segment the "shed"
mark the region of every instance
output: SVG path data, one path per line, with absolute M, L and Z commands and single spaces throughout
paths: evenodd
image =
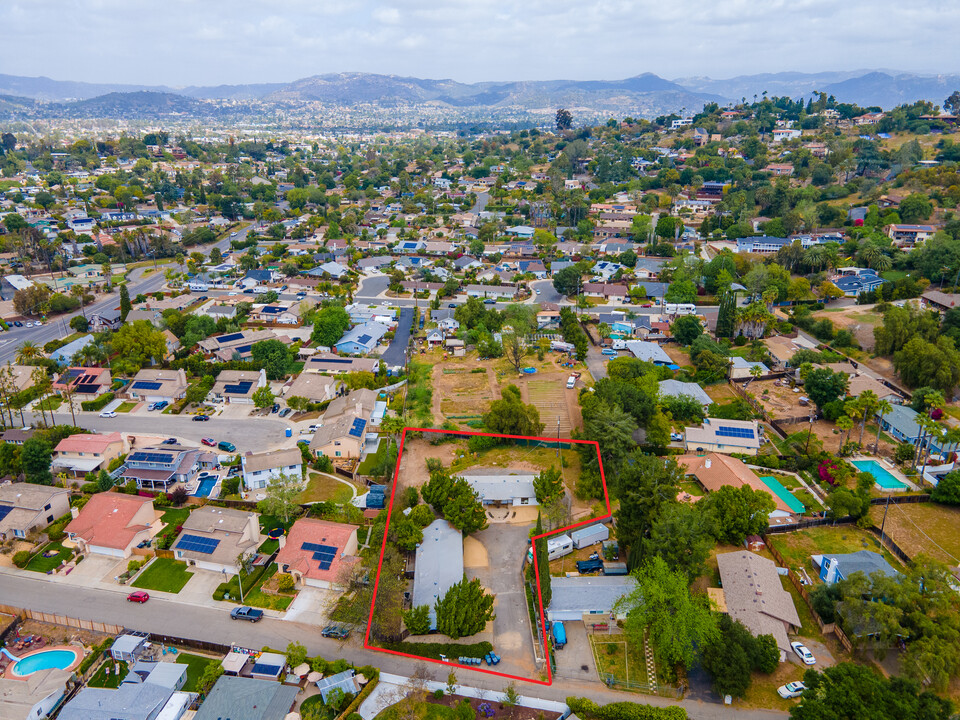
M 607 526 L 601 523 L 597 523 L 571 532 L 570 536 L 573 542 L 574 547 L 578 549 L 590 546 L 609 539 L 609 530 Z
M 276 653 L 263 652 L 256 660 L 251 671 L 251 677 L 258 679 L 275 680 L 279 678 L 286 664 L 286 656 Z
M 147 640 L 146 636 L 130 634 L 125 634 L 116 639 L 110 650 L 111 656 L 114 660 L 125 662 L 132 665 L 143 650 Z

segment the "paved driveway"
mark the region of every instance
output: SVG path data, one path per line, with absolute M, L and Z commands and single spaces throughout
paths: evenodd
M 557 665 L 556 676 L 562 678 L 589 681 L 597 679 L 596 665 L 586 629 L 582 622 L 573 621 L 564 623 L 567 639 L 567 644 L 555 653 Z M 609 639 L 622 639 L 615 636 Z
M 81 562 L 64 578 L 63 582 L 74 585 L 92 586 L 99 582 L 113 582 L 114 577 L 125 571 L 129 560 L 88 553 Z
M 391 367 L 396 366 L 404 366 L 406 357 L 406 350 L 409 343 L 413 319 L 414 312 L 413 308 L 405 307 L 400 309 L 400 314 L 397 327 L 394 338 L 390 343 L 389 347 L 382 354 L 381 358 L 386 365 Z
M 328 624 L 330 614 L 339 596 L 336 591 L 308 587 L 301 590 L 289 607 L 284 617 L 287 620 L 312 625 L 321 628 Z

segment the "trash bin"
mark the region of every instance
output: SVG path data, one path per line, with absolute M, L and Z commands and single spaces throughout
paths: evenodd
M 289 438 L 292 437 L 292 429 L 288 427 L 285 430 L 285 437 Z

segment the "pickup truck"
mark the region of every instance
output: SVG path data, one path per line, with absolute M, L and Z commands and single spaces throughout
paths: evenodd
M 264 614 L 262 610 L 252 608 L 247 606 L 234 608 L 231 612 L 230 615 L 232 619 L 246 620 L 252 622 L 257 622 L 261 620 Z

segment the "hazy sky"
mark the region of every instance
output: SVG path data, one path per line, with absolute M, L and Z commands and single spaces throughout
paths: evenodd
M 550 0 L 73 0 L 0 0 L 0 73 L 101 82 L 181 85 L 288 81 L 326 72 L 363 71 L 465 81 L 523 79 L 618 79 L 649 71 L 668 78 L 695 75 L 719 77 L 789 70 L 809 71 L 890 68 L 920 72 L 955 72 L 960 69 L 960 45 L 954 39 L 960 23 L 960 3 L 945 0 Z

